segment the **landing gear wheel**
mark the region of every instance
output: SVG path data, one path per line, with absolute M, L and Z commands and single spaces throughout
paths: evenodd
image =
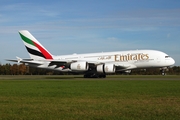
M 163 76 L 166 75 L 165 70 L 166 69 L 162 69 L 161 71 Z

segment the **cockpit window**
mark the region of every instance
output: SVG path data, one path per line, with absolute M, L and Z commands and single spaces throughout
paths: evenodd
M 169 58 L 171 56 L 165 56 L 165 58 Z

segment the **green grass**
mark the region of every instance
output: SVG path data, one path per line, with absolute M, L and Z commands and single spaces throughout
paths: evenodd
M 112 119 L 133 120 L 143 119 L 150 120 L 180 120 L 180 76 L 109 76 L 105 79 L 85 79 L 80 76 L 0 76 L 0 119 L 5 120 L 19 119 L 18 120 L 24 119 L 28 120 L 33 119 L 49 120 L 50 119 L 54 120 L 56 119 L 79 120 L 86 119 L 95 120 L 93 119 L 108 120 Z

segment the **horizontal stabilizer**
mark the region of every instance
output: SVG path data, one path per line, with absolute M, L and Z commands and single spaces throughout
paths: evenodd
M 25 63 L 38 65 L 42 65 L 44 63 L 40 61 L 35 61 L 32 59 L 23 59 L 17 58 L 19 59 L 6 59 L 6 61 L 16 62 L 21 63 Z
M 6 61 L 17 62 L 19 61 L 16 59 L 6 59 Z

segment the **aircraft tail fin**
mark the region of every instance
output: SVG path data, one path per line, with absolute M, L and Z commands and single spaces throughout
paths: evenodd
M 27 50 L 29 54 L 31 59 L 39 60 L 48 59 L 52 60 L 53 59 L 53 55 L 44 47 L 42 46 L 44 45 L 40 45 L 42 44 L 38 42 L 40 41 L 36 40 L 36 39 L 29 31 L 25 30 L 21 30 L 20 32 L 19 30 L 19 33 Z

